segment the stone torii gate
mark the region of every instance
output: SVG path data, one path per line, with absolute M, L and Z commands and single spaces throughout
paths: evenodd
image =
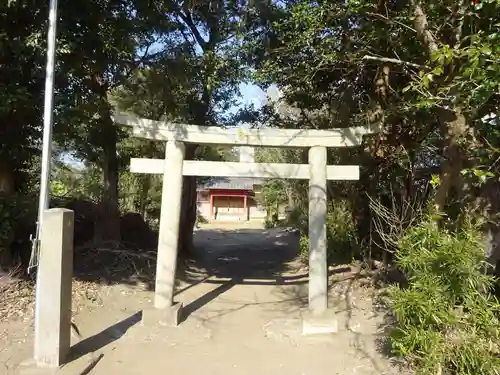
M 173 302 L 177 259 L 183 176 L 207 176 L 303 179 L 309 179 L 309 278 L 308 299 L 310 312 L 315 316 L 323 317 L 328 307 L 327 238 L 326 225 L 327 203 L 327 180 L 359 180 L 359 166 L 327 166 L 327 147 L 355 147 L 361 144 L 363 135 L 375 133 L 366 127 L 324 130 L 234 129 L 168 123 L 124 116 L 117 116 L 113 119 L 119 124 L 132 127 L 134 136 L 159 141 L 167 141 L 165 159 L 131 159 L 131 172 L 163 174 L 163 181 L 155 290 L 154 309 L 143 312 L 143 319 L 157 323 L 175 325 L 180 321 L 182 305 Z M 41 235 L 37 288 L 40 292 L 36 302 L 34 350 L 34 364 L 40 367 L 56 367 L 63 364 L 70 350 L 71 294 L 73 259 L 73 235 L 74 213 L 69 209 L 51 209 L 44 212 L 44 224 Z M 269 147 L 292 147 L 309 148 L 309 164 L 253 163 L 241 163 L 185 160 L 185 143 Z M 309 332 L 317 331 L 315 326 Z
M 375 132 L 365 127 L 326 130 L 256 129 L 225 129 L 214 127 L 178 124 L 119 115 L 114 117 L 115 123 L 132 127 L 134 137 L 166 142 L 165 159 L 148 159 L 132 158 L 130 169 L 133 173 L 163 174 L 163 180 L 156 275 L 154 305 L 156 309 L 155 318 L 174 324 L 178 324 L 181 305 L 173 302 L 177 258 L 183 176 L 255 177 L 260 178 L 309 179 L 309 274 L 308 299 L 310 312 L 317 316 L 324 313 L 328 306 L 327 236 L 326 227 L 327 201 L 327 180 L 359 180 L 359 166 L 341 166 L 327 165 L 327 147 L 349 147 L 361 145 L 363 135 Z M 185 143 L 269 147 L 292 147 L 309 148 L 309 164 L 253 163 L 200 161 L 184 160 L 185 152 Z

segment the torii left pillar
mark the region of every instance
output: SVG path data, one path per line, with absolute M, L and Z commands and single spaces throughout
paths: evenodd
M 185 147 L 184 143 L 169 140 L 166 145 L 163 179 L 159 233 L 156 273 L 154 305 L 155 309 L 143 312 L 143 322 L 147 323 L 149 320 L 152 324 L 177 325 L 181 322 L 182 303 L 174 304 L 173 299 L 174 295 L 178 252 L 178 245 L 180 224 L 183 178 L 183 166 L 185 154 Z

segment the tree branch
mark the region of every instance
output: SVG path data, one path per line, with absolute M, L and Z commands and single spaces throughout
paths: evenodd
M 467 4 L 465 0 L 460 0 L 458 6 L 457 14 L 458 24 L 455 30 L 455 48 L 459 48 L 462 42 L 463 29 Z
M 413 32 L 415 32 L 417 31 L 413 28 L 401 22 L 394 20 L 391 19 L 379 13 L 368 12 L 366 13 L 368 16 L 372 16 L 382 20 L 390 24 L 396 24 L 401 26 Z
M 438 46 L 436 41 L 434 37 L 428 28 L 427 18 L 425 13 L 424 13 L 419 0 L 412 0 L 413 9 L 414 17 L 414 26 L 418 36 L 420 37 L 428 51 L 430 56 L 438 50 Z
M 201 34 L 195 24 L 192 18 L 190 13 L 188 12 L 185 13 L 179 12 L 179 16 L 189 28 L 195 39 L 202 49 L 203 50 L 205 50 L 207 42 L 204 40 Z
M 430 68 L 428 66 L 413 63 L 393 58 L 381 57 L 366 55 L 361 59 L 364 61 L 374 61 L 386 63 L 390 63 L 398 65 L 402 65 L 415 68 L 416 69 L 424 70 L 428 70 Z
M 189 47 L 191 50 L 191 51 L 193 54 L 194 55 L 196 51 L 191 41 L 188 37 L 188 36 L 184 30 L 185 29 L 181 29 L 180 31 L 187 45 L 189 45 Z

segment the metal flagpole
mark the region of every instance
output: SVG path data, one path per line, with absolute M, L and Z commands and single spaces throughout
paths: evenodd
M 56 41 L 57 11 L 57 0 L 50 0 L 49 10 L 46 70 L 44 100 L 43 127 L 43 136 L 39 201 L 37 227 L 33 244 L 32 251 L 28 273 L 38 266 L 40 235 L 43 222 L 43 214 L 49 205 L 49 188 L 51 165 L 52 143 L 53 111 L 54 109 L 53 101 L 54 95 L 54 80 Z M 40 292 L 39 285 L 37 281 L 36 288 L 35 327 L 35 336 L 39 335 L 39 324 L 38 324 Z M 35 345 L 34 352 L 35 361 L 39 359 L 38 356 L 39 349 Z M 40 341 L 35 339 L 35 343 Z
M 44 100 L 42 153 L 40 187 L 38 214 L 37 226 L 29 268 L 28 272 L 37 265 L 37 253 L 39 237 L 43 219 L 43 212 L 49 207 L 49 188 L 51 164 L 52 144 L 53 111 L 54 83 L 55 58 L 56 40 L 57 12 L 57 0 L 50 0 L 49 20 L 49 24 L 47 42 L 47 55 Z

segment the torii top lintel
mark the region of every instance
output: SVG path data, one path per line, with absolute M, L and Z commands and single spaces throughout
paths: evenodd
M 213 144 L 241 146 L 284 147 L 312 147 L 316 146 L 331 147 L 351 147 L 361 145 L 363 135 L 376 133 L 378 129 L 371 129 L 366 127 L 339 128 L 326 130 L 306 129 L 282 129 L 270 128 L 252 129 L 222 128 L 214 126 L 204 126 L 157 121 L 125 115 L 116 114 L 113 119 L 117 124 L 132 127 L 134 137 L 163 141 L 174 140 L 188 143 L 205 144 Z

